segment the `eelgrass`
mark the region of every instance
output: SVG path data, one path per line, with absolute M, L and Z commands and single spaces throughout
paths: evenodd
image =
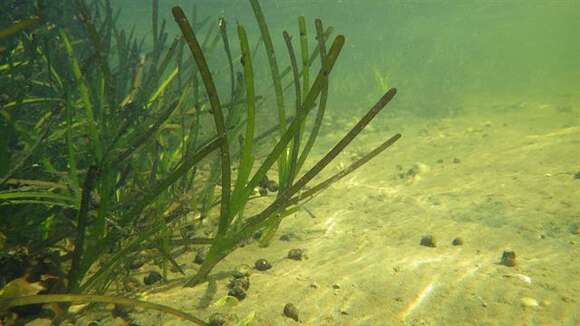
M 223 137 L 199 138 L 200 117 L 207 101 L 199 96 L 198 86 L 189 82 L 197 73 L 185 61 L 173 70 L 177 49 L 182 42 L 178 39 L 166 47 L 167 34 L 162 24 L 153 37 L 153 48 L 148 56 L 140 57 L 143 42 L 117 28 L 110 1 L 95 1 L 88 6 L 84 0 L 66 0 L 53 7 L 75 8 L 78 22 L 45 15 L 34 33 L 41 41 L 32 42 L 22 23 L 11 27 L 1 35 L 16 37 L 18 41 L 6 51 L 7 64 L 2 66 L 0 88 L 7 91 L 1 105 L 2 138 L 10 141 L 0 143 L 1 157 L 6 163 L 0 171 L 0 190 L 1 236 L 8 241 L 1 249 L 26 248 L 33 255 L 45 253 L 69 239 L 72 246 L 69 257 L 53 263 L 68 267 L 59 280 L 70 294 L 82 292 L 87 294 L 102 293 L 108 289 L 130 257 L 146 248 L 155 248 L 165 259 L 160 263 L 175 265 L 174 258 L 168 253 L 167 245 L 177 223 L 197 207 L 195 202 L 174 207 L 174 200 L 168 193 L 183 193 L 192 186 L 178 181 L 194 179 L 196 165 L 223 144 Z M 179 140 L 164 129 L 177 119 L 177 111 L 184 133 Z M 17 84 L 23 81 L 30 84 L 28 93 L 20 92 Z M 53 297 L 30 297 L 29 303 L 35 300 L 60 301 Z M 179 152 L 168 148 L 171 143 L 181 143 Z M 21 150 L 15 150 L 11 144 L 18 142 L 25 144 Z M 30 169 L 31 162 L 40 162 L 41 169 Z M 88 8 L 103 10 L 96 17 Z M 34 76 L 30 82 L 20 77 L 28 75 Z M 110 252 L 116 252 L 112 258 L 104 259 Z M 178 87 L 176 80 L 181 80 L 184 84 Z
M 219 19 L 217 27 L 195 17 L 190 25 L 182 9 L 176 6 L 172 12 L 183 35 L 169 44 L 164 22 L 159 22 L 158 1 L 153 0 L 151 48 L 146 56 L 140 56 L 145 43 L 117 27 L 110 1 L 96 1 L 89 5 L 83 0 L 66 0 L 75 10 L 80 20 L 60 22 L 55 29 L 43 27 L 39 33 L 55 44 L 33 43 L 24 31 L 33 25 L 15 26 L 0 35 L 20 35 L 32 52 L 16 46 L 9 50 L 11 63 L 4 67 L 0 86 L 12 86 L 16 76 L 35 71 L 37 91 L 25 94 L 17 89 L 1 108 L 2 122 L 10 127 L 2 130 L 3 136 L 16 138 L 27 145 L 16 155 L 9 155 L 7 167 L 0 171 L 0 211 L 15 216 L 29 216 L 27 225 L 9 224 L 1 233 L 12 232 L 26 240 L 14 244 L 28 247 L 34 252 L 44 252 L 66 240 L 73 244 L 64 280 L 68 294 L 0 299 L 9 306 L 45 302 L 105 302 L 135 305 L 172 313 L 171 309 L 124 299 L 97 296 L 108 290 L 132 257 L 146 249 L 158 252 L 162 272 L 168 264 L 181 270 L 175 260 L 175 246 L 208 245 L 209 251 L 204 263 L 186 285 L 193 286 L 204 281 L 219 262 L 258 231 L 262 232 L 261 245 L 268 245 L 284 217 L 299 210 L 302 204 L 382 152 L 401 137 L 398 133 L 342 171 L 307 189 L 311 181 L 341 153 L 395 95 L 396 90 L 390 89 L 349 132 L 319 161 L 302 173 L 317 139 L 325 115 L 330 75 L 345 42 L 344 36 L 337 35 L 327 48 L 332 28 L 324 29 L 320 20 L 315 20 L 316 44 L 311 50 L 304 16 L 298 19 L 298 51 L 289 32 L 282 33 L 290 65 L 280 71 L 265 16 L 257 0 L 249 0 L 261 33 L 253 52 L 243 24 L 237 26 L 241 65 L 237 66 L 225 20 Z M 259 44 L 266 50 L 278 116 L 278 124 L 258 136 L 256 126 L 261 122 L 258 112 L 263 96 L 257 94 L 253 63 Z M 275 199 L 254 216 L 246 216 L 245 209 L 259 183 L 274 170 L 275 163 L 280 187 Z M 225 55 L 225 78 L 230 84 L 224 104 L 214 81 L 217 77 L 208 62 L 221 38 Z M 210 237 L 180 237 L 178 227 L 190 224 L 199 229 L 204 218 L 217 223 Z M 258 141 L 275 133 L 273 147 L 262 160 L 256 156 Z M 294 110 L 286 112 L 284 90 L 294 88 Z M 33 107 L 43 113 L 33 117 L 25 114 L 24 109 Z M 42 172 L 29 169 L 29 162 L 41 162 Z M 214 133 L 203 127 L 209 119 L 213 120 Z M 311 70 L 317 57 L 321 66 L 316 74 Z M 216 150 L 218 155 L 208 165 L 205 160 Z M 210 208 L 219 206 L 219 215 L 213 216 Z M 1 143 L 0 153 L 6 153 L 9 145 Z M 241 68 L 243 78 L 236 78 L 236 68 Z M 287 87 L 283 87 L 286 75 L 291 78 Z M 89 8 L 98 8 L 101 14 L 97 16 Z M 202 29 L 207 29 L 203 38 L 198 39 Z M 183 52 L 187 44 L 191 57 Z M 192 316 L 193 322 L 204 323 Z
M 345 41 L 342 35 L 336 36 L 327 54 L 325 49 L 321 23 L 317 20 L 317 32 L 320 41 L 319 48 L 322 60 L 321 67 L 316 77 L 302 99 L 302 90 L 299 77 L 298 65 L 289 33 L 284 32 L 284 37 L 288 50 L 296 95 L 296 105 L 294 118 L 287 127 L 284 120 L 286 116 L 281 86 L 281 81 L 271 39 L 265 19 L 258 1 L 250 0 L 258 23 L 268 56 L 278 105 L 280 138 L 251 178 L 246 173 L 253 160 L 250 146 L 244 146 L 242 153 L 242 172 L 238 177 L 233 197 L 223 198 L 224 188 L 231 186 L 223 179 L 224 171 L 230 171 L 229 160 L 224 162 L 222 153 L 222 196 L 219 201 L 220 205 L 219 226 L 204 262 L 195 276 L 186 283 L 187 286 L 194 286 L 206 280 L 212 269 L 224 258 L 243 242 L 259 230 L 264 230 L 262 236 L 267 243 L 278 227 L 283 217 L 296 210 L 294 206 L 316 194 L 314 191 L 307 196 L 301 195 L 297 200 L 293 198 L 343 150 L 385 106 L 395 96 L 396 90 L 392 89 L 352 128 L 328 154 L 296 181 L 300 163 L 304 163 L 315 141 L 324 111 L 325 100 L 321 107 L 312 138 L 303 152 L 303 156 L 299 156 L 301 137 L 307 116 L 315 106 L 315 102 L 328 87 L 328 79 Z M 173 15 L 178 24 L 196 62 L 214 110 L 214 115 L 220 115 L 218 96 L 202 50 L 184 13 L 179 7 L 173 7 Z M 259 214 L 247 218 L 243 217 L 243 210 L 252 191 L 277 161 L 280 186 L 277 198 Z M 362 165 L 396 141 L 401 135 L 396 135 L 377 149 L 342 173 L 316 188 L 319 192 L 330 184 Z M 253 85 L 253 73 L 247 52 L 248 44 L 243 26 L 239 26 L 245 82 L 249 85 Z M 247 133 L 251 133 L 254 128 L 255 119 L 253 115 L 253 86 L 247 89 L 248 108 Z M 224 133 L 220 119 L 214 117 L 217 134 Z M 306 43 L 302 40 L 303 54 L 307 52 Z M 301 27 L 300 32 L 306 34 L 305 28 Z M 308 72 L 304 70 L 303 74 L 308 77 Z M 302 54 L 303 60 L 308 59 Z M 309 65 L 303 65 L 306 70 Z
M 68 294 L 54 294 L 50 295 L 38 295 L 15 297 L 0 298 L 0 311 L 14 307 L 33 304 L 56 303 L 62 302 L 65 303 L 101 303 L 127 305 L 146 309 L 150 309 L 173 315 L 180 318 L 198 325 L 209 325 L 206 322 L 196 317 L 173 308 L 167 306 L 138 300 L 127 298 L 98 295 Z

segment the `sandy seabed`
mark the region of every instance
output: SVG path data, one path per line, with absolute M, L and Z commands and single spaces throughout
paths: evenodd
M 269 260 L 274 267 L 264 272 L 252 271 L 247 298 L 238 303 L 221 305 L 220 300 L 226 295 L 228 278 L 193 288 L 176 287 L 162 292 L 144 294 L 141 299 L 170 306 L 206 319 L 215 312 L 226 313 L 230 320 L 251 321 L 250 325 L 488 325 L 578 325 L 580 320 L 580 180 L 575 175 L 580 169 L 580 107 L 524 103 L 505 105 L 501 103 L 484 108 L 468 108 L 449 119 L 422 119 L 415 116 L 395 116 L 378 120 L 324 173 L 329 176 L 396 132 L 403 132 L 403 138 L 386 152 L 305 205 L 312 215 L 302 211 L 284 221 L 278 235 L 285 235 L 289 241 L 275 240 L 268 249 L 252 244 L 238 250 L 217 267 L 216 272 L 231 270 L 241 264 L 252 265 L 259 257 Z M 138 325 L 185 325 L 189 323 L 156 312 L 137 310 L 130 314 Z M 343 118 L 331 119 L 334 132 L 323 134 L 318 148 L 330 148 L 355 121 Z M 293 303 L 299 311 L 300 323 L 286 317 L 282 313 L 286 303 Z M 516 267 L 500 265 L 502 253 L 507 250 L 516 252 Z M 304 249 L 308 258 L 298 262 L 285 257 L 292 248 Z M 193 271 L 192 254 L 185 254 L 178 259 L 186 270 Z M 431 234 L 436 247 L 420 246 L 421 237 Z M 462 238 L 463 245 L 451 245 L 456 237 Z M 107 317 L 102 323 L 122 323 Z

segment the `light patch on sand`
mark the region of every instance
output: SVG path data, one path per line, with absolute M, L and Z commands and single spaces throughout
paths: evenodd
M 530 285 L 532 284 L 532 280 L 531 277 L 528 276 L 523 274 L 507 274 L 503 276 L 509 278 L 514 278 L 518 279 L 527 284 Z
M 465 271 L 462 275 L 458 277 L 457 281 L 459 282 L 463 282 L 466 278 L 474 276 L 475 274 L 480 268 L 481 267 L 477 266 L 475 267 L 474 267 Z
M 345 181 L 344 184 L 345 187 L 350 189 L 355 187 L 368 189 L 376 191 L 381 193 L 387 196 L 392 196 L 401 192 L 401 187 L 376 185 L 364 182 L 361 182 L 357 176 L 353 176 Z
M 328 218 L 325 223 L 325 236 L 327 236 L 335 229 L 336 225 L 336 220 L 332 217 L 330 218 Z
M 413 301 L 409 303 L 405 309 L 401 312 L 400 317 L 402 320 L 406 320 L 408 316 L 412 314 L 414 310 L 418 308 L 429 296 L 433 291 L 435 287 L 435 286 L 434 282 L 431 282 L 421 291 Z
M 340 210 L 336 212 L 335 212 L 328 218 L 326 220 L 324 225 L 325 229 L 325 234 L 323 235 L 327 236 L 335 229 L 337 224 L 336 219 L 336 217 L 345 212 L 347 210 Z
M 413 261 L 409 264 L 409 267 L 413 269 L 417 268 L 425 264 L 427 264 L 439 262 L 443 260 L 445 258 L 443 257 L 428 257 L 430 258 L 417 259 Z

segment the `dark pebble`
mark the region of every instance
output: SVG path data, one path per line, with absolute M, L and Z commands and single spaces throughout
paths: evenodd
M 238 278 L 249 277 L 251 271 L 251 267 L 250 266 L 246 264 L 242 264 L 242 265 L 237 266 L 233 272 L 232 275 L 234 278 Z
M 220 313 L 215 313 L 211 315 L 209 319 L 209 326 L 222 326 L 226 324 L 226 319 L 227 319 L 225 315 Z
M 255 268 L 259 271 L 264 271 L 268 270 L 273 266 L 265 259 L 258 259 L 255 263 Z
M 160 273 L 153 271 L 148 274 L 148 275 L 144 277 L 144 284 L 147 285 L 151 285 L 158 282 L 162 280 L 162 277 Z
M 198 248 L 196 251 L 196 253 L 195 257 L 193 261 L 196 264 L 201 265 L 205 260 L 207 253 L 207 249 L 205 248 Z
M 266 189 L 271 192 L 277 192 L 279 187 L 277 183 L 276 182 L 272 180 L 268 180 L 268 182 L 266 184 Z
M 267 188 L 268 182 L 270 181 L 267 176 L 264 176 L 264 177 L 258 184 L 259 187 L 262 188 Z
M 291 303 L 285 304 L 283 312 L 285 316 L 294 320 L 298 322 L 299 320 L 299 312 L 297 308 Z
M 138 269 L 144 265 L 146 261 L 144 257 L 135 257 L 129 262 L 128 267 L 130 270 L 134 270 Z
M 500 264 L 505 266 L 512 267 L 516 265 L 516 255 L 514 251 L 504 251 L 501 258 Z
M 288 234 L 284 234 L 280 236 L 279 239 L 279 240 L 284 241 L 291 241 L 291 236 Z
M 240 278 L 232 278 L 228 284 L 228 288 L 232 289 L 237 287 L 242 288 L 242 289 L 247 291 L 249 288 L 250 284 L 249 277 L 245 276 Z
M 461 163 L 461 160 L 458 158 L 454 158 L 453 161 L 453 163 L 457 164 Z
M 459 246 L 463 245 L 463 239 L 460 237 L 455 237 L 457 238 L 453 239 L 452 244 L 452 245 L 456 246 Z
M 261 197 L 262 196 L 266 196 L 268 193 L 266 188 L 261 187 L 260 186 L 258 190 Z
M 240 287 L 233 287 L 235 288 L 230 288 L 228 291 L 228 295 L 236 298 L 241 301 L 245 299 L 247 296 L 247 295 L 244 289 Z
M 240 278 L 245 277 L 245 275 L 238 271 L 234 271 L 232 274 L 233 277 L 236 278 Z
M 187 225 L 181 229 L 181 232 L 180 232 L 183 237 L 188 239 L 194 236 L 195 236 L 195 229 L 193 225 L 191 224 L 189 224 Z
M 111 313 L 113 317 L 117 317 L 122 319 L 127 320 L 129 319 L 129 312 L 127 308 L 128 307 L 122 306 L 124 305 L 115 304 L 111 312 Z
M 255 232 L 253 236 L 253 239 L 256 240 L 260 240 L 261 236 L 262 237 L 263 232 L 264 231 L 260 230 L 256 232 Z
M 295 248 L 297 249 L 293 249 L 289 250 L 287 257 L 290 259 L 297 260 L 302 260 L 304 257 L 304 253 L 303 249 L 301 249 Z
M 436 246 L 433 236 L 429 235 L 426 235 L 422 237 L 420 241 L 420 245 L 424 246 L 429 247 L 435 248 Z

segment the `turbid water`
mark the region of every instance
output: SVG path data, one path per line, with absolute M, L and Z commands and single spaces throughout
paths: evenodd
M 253 272 L 247 298 L 239 303 L 224 303 L 227 279 L 194 289 L 177 288 L 143 295 L 147 300 L 167 304 L 201 316 L 224 312 L 229 320 L 256 325 L 291 325 L 297 323 L 283 314 L 285 304 L 292 303 L 298 309 L 300 323 L 310 325 L 578 325 L 580 279 L 578 275 L 580 219 L 580 46 L 573 31 L 580 29 L 580 4 L 575 1 L 497 1 L 485 2 L 421 1 L 272 1 L 263 3 L 274 36 L 284 29 L 295 30 L 297 16 L 319 17 L 347 37 L 347 45 L 332 80 L 329 114 L 318 148 L 328 148 L 355 123 L 354 118 L 375 102 L 386 87 L 398 87 L 400 96 L 332 168 L 344 166 L 395 132 L 403 132 L 402 140 L 366 167 L 332 187 L 283 224 L 279 232 L 282 239 L 263 249 L 252 243 L 228 258 L 219 270 L 226 271 L 264 257 L 272 263 L 273 269 Z M 199 12 L 210 15 L 224 15 L 252 25 L 251 11 L 244 1 L 199 2 Z M 151 313 L 134 313 L 134 319 L 140 324 L 179 325 L 177 320 Z M 124 15 L 129 20 L 148 11 L 126 0 Z M 297 248 L 305 250 L 306 258 L 300 261 L 285 258 L 289 250 Z M 501 264 L 503 251 L 516 252 L 515 267 Z M 433 236 L 434 247 L 420 245 L 423 236 Z M 179 261 L 189 268 L 193 256 L 185 254 Z M 451 242 L 460 237 L 460 246 Z
M 404 137 L 390 149 L 307 204 L 299 212 L 284 221 L 273 244 L 263 249 L 253 242 L 229 256 L 216 269 L 217 276 L 246 264 L 252 269 L 250 287 L 244 300 L 228 300 L 228 276 L 194 288 L 139 286 L 135 297 L 175 308 L 205 318 L 220 312 L 231 325 L 404 325 L 576 325 L 580 324 L 580 45 L 580 1 L 335 1 L 261 1 L 273 35 L 281 35 L 283 28 L 297 34 L 296 16 L 304 15 L 309 22 L 318 17 L 347 37 L 347 45 L 332 75 L 328 118 L 310 164 L 323 155 L 356 121 L 390 86 L 400 91 L 388 108 L 324 174 L 328 177 L 398 131 Z M 247 1 L 196 1 L 201 18 L 225 16 L 233 27 L 236 20 L 248 26 L 253 42 L 257 39 L 252 13 Z M 148 32 L 150 7 L 137 0 L 115 1 L 122 8 L 121 21 L 146 36 Z M 135 310 L 129 314 L 137 325 L 186 325 L 182 320 L 155 312 Z M 176 4 L 190 9 L 194 1 L 161 1 L 161 14 L 170 32 L 177 33 L 169 9 Z M 77 320 L 84 325 L 99 318 L 101 325 L 126 324 L 121 318 L 112 318 L 107 310 L 93 312 Z M 176 259 L 187 273 L 197 268 L 192 251 Z M 273 268 L 263 271 L 253 269 L 255 260 L 266 258 Z M 263 54 L 257 56 L 257 70 L 267 79 L 267 66 Z M 286 258 L 290 249 L 303 249 L 305 256 L 300 261 Z M 298 322 L 284 314 L 284 306 L 290 303 L 296 308 Z M 138 279 L 157 267 L 146 265 L 139 269 Z M 515 261 L 501 260 L 507 252 L 515 252 Z M 170 280 L 183 279 L 179 273 L 168 273 Z M 282 54 L 283 45 L 281 36 L 274 41 Z

